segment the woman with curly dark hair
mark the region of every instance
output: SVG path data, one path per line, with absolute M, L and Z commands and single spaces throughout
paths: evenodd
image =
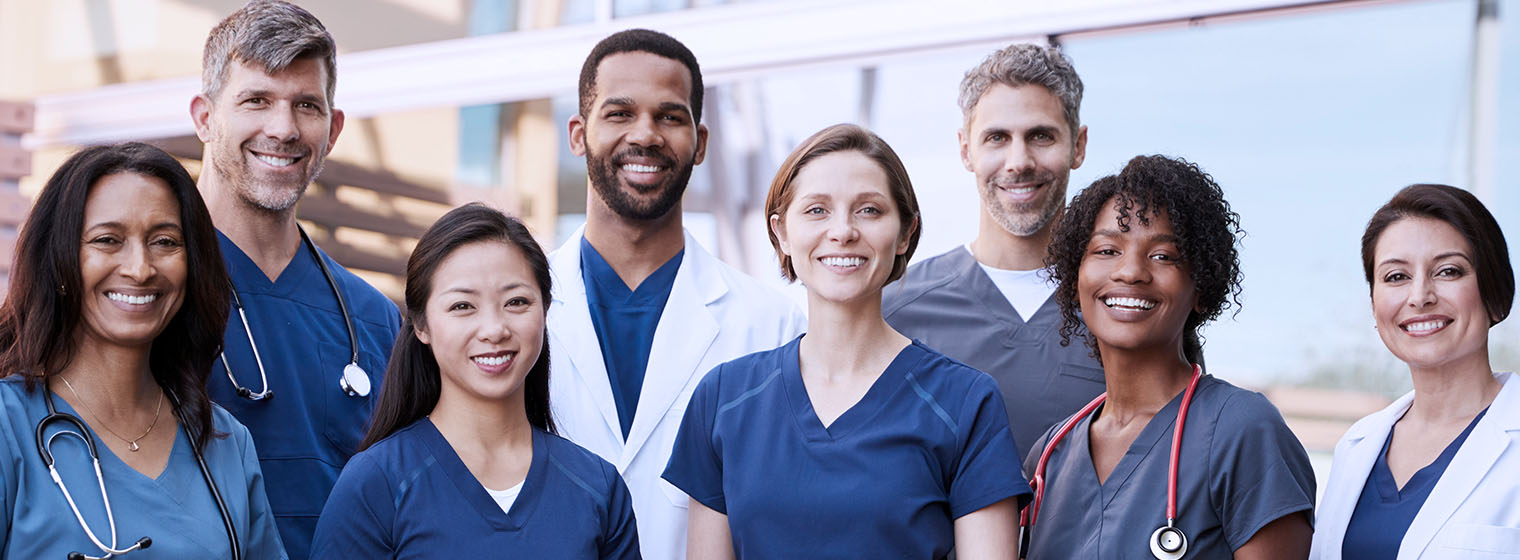
M 1157 155 L 1132 158 L 1119 174 L 1100 179 L 1075 197 L 1053 234 L 1048 260 L 1064 319 L 1064 343 L 1084 322 L 1089 334 L 1083 337 L 1103 366 L 1107 392 L 1037 441 L 1024 464 L 1035 480 L 1036 498 L 1022 515 L 1026 558 L 1136 558 L 1150 552 L 1155 558 L 1306 558 L 1309 546 L 1315 481 L 1306 453 L 1267 399 L 1201 372 L 1202 326 L 1238 302 L 1241 277 L 1237 247 L 1239 220 L 1213 179 L 1192 163 Z
M 229 312 L 230 289 L 211 219 L 191 177 L 171 155 L 144 143 L 89 147 L 69 158 L 44 185 L 20 234 L 7 298 L 0 310 L 0 478 L 0 558 L 110 557 L 149 548 L 128 558 L 262 558 L 286 557 L 266 495 L 259 461 L 248 429 L 208 399 L 205 385 Z

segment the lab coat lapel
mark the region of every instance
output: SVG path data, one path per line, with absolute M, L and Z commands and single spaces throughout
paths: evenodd
M 1473 429 L 1438 481 L 1413 521 L 1400 546 L 1398 559 L 1417 559 L 1431 544 L 1435 536 L 1461 505 L 1472 497 L 1473 491 L 1512 442 L 1511 431 L 1520 431 L 1520 387 L 1520 383 L 1511 383 L 1514 374 L 1504 374 L 1500 379 L 1504 386 L 1489 407 L 1488 411 Z
M 624 464 L 629 463 L 649 438 L 693 377 L 707 372 L 699 370 L 703 358 L 718 335 L 718 321 L 706 307 L 727 292 L 727 285 L 712 267 L 714 259 L 688 233 L 685 238 L 685 253 L 672 286 L 671 292 L 657 326 L 633 423 L 624 448 Z
M 1382 410 L 1353 425 L 1346 435 L 1346 446 L 1335 458 L 1335 464 L 1326 488 L 1334 490 L 1325 492 L 1323 502 L 1319 505 L 1317 518 L 1316 539 L 1324 539 L 1335 552 L 1333 557 L 1338 558 L 1349 521 L 1359 499 L 1369 474 L 1391 432 L 1392 425 L 1406 412 L 1413 400 L 1413 393 L 1408 393 Z
M 556 355 L 550 356 L 553 361 L 569 360 L 574 367 L 570 368 L 592 396 L 611 433 L 621 436 L 621 427 L 598 337 L 592 321 L 581 269 L 580 239 L 585 230 L 583 226 L 554 256 L 550 269 L 559 273 L 553 279 L 554 300 L 549 310 L 548 324 L 551 336 L 569 351 L 566 356 Z

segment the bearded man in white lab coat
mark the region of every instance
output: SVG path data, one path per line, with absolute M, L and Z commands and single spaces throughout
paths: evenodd
M 551 407 L 561 435 L 598 454 L 618 468 L 632 495 L 643 557 L 654 559 L 684 559 L 688 496 L 660 478 L 694 387 L 709 370 L 726 361 L 781 345 L 800 334 L 806 320 L 790 300 L 719 261 L 695 242 L 682 226 L 681 200 L 692 170 L 704 157 L 709 131 L 700 123 L 703 93 L 700 69 L 693 54 L 677 40 L 658 32 L 636 29 L 610 35 L 594 48 L 581 69 L 578 113 L 568 121 L 570 149 L 586 159 L 589 183 L 586 226 L 550 256 L 555 296 L 549 310 Z

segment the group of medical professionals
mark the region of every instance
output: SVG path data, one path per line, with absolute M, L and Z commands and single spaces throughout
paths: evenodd
M 1520 381 L 1490 368 L 1489 330 L 1511 312 L 1516 280 L 1499 224 L 1474 196 L 1452 186 L 1413 184 L 1373 211 L 1360 245 L 1376 331 L 1392 354 L 1407 365 L 1415 390 L 1353 426 L 1337 446 L 1329 484 L 1318 499 L 1308 455 L 1268 399 L 1211 374 L 1204 361 L 1203 327 L 1240 305 L 1240 226 L 1221 186 L 1197 164 L 1163 155 L 1140 156 L 1067 199 L 1068 174 L 1083 164 L 1089 129 L 1078 119 L 1083 86 L 1069 59 L 1052 47 L 1018 44 L 992 53 L 961 82 L 959 152 L 981 198 L 976 239 L 909 267 L 924 225 L 907 169 L 885 140 L 858 125 L 833 125 L 809 137 L 781 163 L 764 202 L 767 230 L 782 275 L 806 287 L 806 308 L 708 254 L 682 226 L 681 197 L 708 144 L 699 63 L 676 38 L 641 28 L 614 33 L 593 47 L 580 72 L 578 112 L 567 123 L 570 150 L 587 161 L 587 224 L 548 255 L 521 221 L 477 202 L 452 209 L 425 232 L 408 259 L 402 309 L 331 258 L 298 225 L 295 209 L 345 125 L 333 102 L 336 43 L 311 13 L 281 0 L 254 0 L 211 29 L 190 114 L 205 149 L 198 183 L 172 156 L 141 142 L 85 148 L 47 180 L 20 235 L 0 332 L 0 558 L 679 558 L 1256 559 L 1520 558 Z

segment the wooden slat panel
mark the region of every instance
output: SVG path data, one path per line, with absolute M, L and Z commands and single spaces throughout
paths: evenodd
M 448 193 L 404 180 L 395 174 L 387 171 L 373 171 L 351 164 L 329 159 L 325 163 L 318 181 L 324 184 L 337 185 L 351 185 L 386 194 L 424 200 L 441 204 L 452 204 Z M 202 143 L 194 136 L 182 136 L 151 141 L 150 143 L 178 157 L 190 159 L 201 159 L 203 152 Z
M 419 224 L 404 216 L 381 216 L 359 209 L 327 196 L 309 196 L 303 198 L 298 209 L 299 217 L 331 227 L 345 227 L 373 231 L 393 236 L 417 238 L 421 236 L 429 224 Z
M 31 207 L 32 201 L 17 190 L 0 188 L 0 227 L 9 226 L 18 226 L 24 222 Z
M 10 138 L 0 135 L 0 180 L 17 179 L 30 175 L 32 170 L 32 155 L 30 151 L 23 148 L 17 138 Z
M 8 101 L 0 101 L 0 133 L 21 134 L 32 131 L 35 123 L 35 108 L 32 103 Z

